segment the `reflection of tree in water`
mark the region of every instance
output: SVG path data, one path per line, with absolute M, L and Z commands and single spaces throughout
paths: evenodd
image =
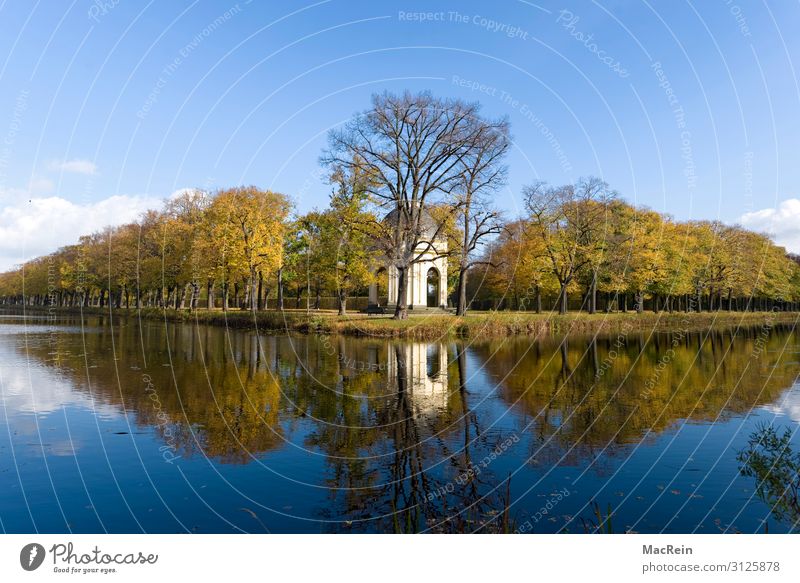
M 201 326 L 162 326 L 145 323 L 141 329 L 136 326 L 100 327 L 82 337 L 69 334 L 58 335 L 59 372 L 69 378 L 77 391 L 91 391 L 92 397 L 123 409 L 141 425 L 151 427 L 184 456 L 200 453 L 225 463 L 242 463 L 285 444 L 294 435 L 303 435 L 297 456 L 313 455 L 314 450 L 324 453 L 329 471 L 325 482 L 330 488 L 331 503 L 318 513 L 331 519 L 331 529 L 406 531 L 465 528 L 458 510 L 480 501 L 470 516 L 477 516 L 493 504 L 479 497 L 491 484 L 489 471 L 459 485 L 453 480 L 467 470 L 474 450 L 490 446 L 480 433 L 476 414 L 468 409 L 466 389 L 459 380 L 459 359 L 448 360 L 452 351 L 445 345 L 389 343 L 346 338 L 268 337 Z M 31 354 L 47 362 L 52 361 L 50 345 L 31 343 Z M 451 438 L 463 431 L 463 445 Z M 145 346 L 146 367 L 142 359 L 141 347 Z M 455 515 L 454 523 L 442 522 Z
M 141 331 L 149 366 L 143 366 L 137 326 L 119 326 L 113 330 L 103 327 L 85 336 L 53 335 L 58 343 L 55 351 L 46 343 L 30 345 L 31 354 L 46 362 L 53 362 L 52 352 L 58 352 L 58 371 L 72 382 L 75 390 L 90 392 L 92 398 L 117 406 L 134 416 L 138 425 L 153 427 L 176 454 L 189 455 L 200 452 L 225 463 L 247 463 L 254 456 L 283 444 L 278 417 L 280 410 L 280 388 L 259 354 L 258 339 L 255 335 L 231 334 L 203 327 L 146 325 Z M 85 354 L 76 352 L 76 345 L 85 346 Z M 110 348 L 113 344 L 118 360 L 114 359 Z M 168 346 L 171 359 L 166 358 Z
M 792 431 L 788 428 L 779 434 L 773 426 L 761 426 L 749 437 L 748 446 L 736 454 L 742 475 L 755 479 L 757 497 L 769 506 L 776 520 L 788 522 L 794 530 L 800 523 L 800 465 L 800 453 L 793 452 L 791 445 Z
M 798 368 L 783 351 L 787 332 L 764 337 L 757 331 L 742 330 L 739 334 L 657 334 L 649 341 L 639 334 L 586 341 L 576 338 L 533 341 L 524 337 L 466 347 L 459 343 L 407 343 L 340 337 L 269 337 L 203 326 L 143 324 L 99 329 L 82 337 L 72 334 L 56 335 L 60 372 L 72 380 L 77 391 L 88 391 L 86 361 L 93 397 L 131 411 L 137 422 L 171 434 L 185 456 L 197 451 L 223 462 L 244 463 L 256 455 L 286 446 L 302 465 L 305 456 L 324 455 L 326 474 L 311 479 L 328 487 L 329 501 L 314 512 L 334 531 L 431 532 L 507 531 L 509 518 L 502 513 L 510 498 L 498 466 L 473 470 L 504 438 L 493 425 L 492 409 L 482 404 L 485 393 L 497 394 L 513 411 L 521 440 L 514 455 L 529 447 L 536 454 L 530 462 L 546 468 L 558 463 L 582 464 L 599 456 L 603 460 L 681 420 L 710 420 L 775 400 L 779 392 L 791 385 Z M 43 361 L 52 361 L 53 348 L 46 342 L 31 343 L 29 353 Z M 156 408 L 141 379 L 150 375 L 158 403 Z M 473 360 L 483 369 L 467 375 Z M 141 360 L 143 345 L 148 363 Z
M 523 339 L 487 343 L 474 349 L 484 358 L 486 368 L 499 383 L 499 392 L 508 403 L 515 403 L 530 416 L 524 423 L 532 422 L 530 431 L 535 439 L 533 463 L 549 466 L 561 459 L 563 464 L 576 464 L 602 451 L 604 457 L 624 452 L 624 446 L 645 440 L 683 420 L 691 422 L 708 421 L 746 412 L 759 405 L 774 401 L 783 390 L 792 385 L 798 369 L 792 355 L 783 351 L 787 330 L 764 337 L 759 330 L 742 329 L 735 333 L 714 331 L 702 334 L 658 333 L 649 340 L 638 334 L 590 340 L 577 339 L 545 340 L 539 346 Z
M 495 484 L 488 469 L 477 475 L 471 471 L 473 450 L 487 447 L 487 440 L 481 436 L 476 415 L 468 407 L 464 378 L 465 356 L 463 351 L 448 365 L 448 347 L 411 343 L 377 344 L 365 346 L 341 340 L 338 344 L 340 365 L 334 390 L 321 390 L 321 394 L 305 399 L 319 421 L 307 443 L 325 451 L 331 471 L 329 480 L 330 502 L 319 514 L 329 521 L 330 530 L 376 530 L 388 532 L 451 531 L 470 531 L 497 527 L 490 521 L 502 494 L 485 495 Z M 451 436 L 463 431 L 463 443 L 453 440 Z M 324 400 L 337 400 L 338 406 L 324 406 Z M 336 418 L 323 416 L 334 413 Z

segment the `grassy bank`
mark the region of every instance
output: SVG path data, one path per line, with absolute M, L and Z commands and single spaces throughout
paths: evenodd
M 770 324 L 795 324 L 800 314 L 788 312 L 764 312 L 752 313 L 730 312 L 682 313 L 602 313 L 596 314 L 576 313 L 564 315 L 517 312 L 473 312 L 464 317 L 442 314 L 411 315 L 407 320 L 397 321 L 388 316 L 371 316 L 355 313 L 340 317 L 333 312 L 269 311 L 254 313 L 247 311 L 208 311 L 168 310 L 148 308 L 137 311 L 122 309 L 113 311 L 113 316 L 177 322 L 197 323 L 241 329 L 256 329 L 268 333 L 284 333 L 288 331 L 303 333 L 338 334 L 387 338 L 433 339 L 448 336 L 472 338 L 520 335 L 535 336 L 544 335 L 613 333 L 623 331 L 697 331 L 715 328 L 749 327 Z M 109 316 L 107 308 L 83 308 L 83 314 Z M 57 308 L 55 314 L 76 314 L 82 311 L 76 308 Z M 47 308 L 26 308 L 27 313 L 39 315 L 48 312 Z M 2 310 L 6 313 L 22 313 L 17 310 Z

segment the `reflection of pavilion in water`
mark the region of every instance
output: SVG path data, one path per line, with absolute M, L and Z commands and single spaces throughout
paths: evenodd
M 447 346 L 442 343 L 411 343 L 393 347 L 388 350 L 387 379 L 390 387 L 398 391 L 405 390 L 409 395 L 417 413 L 426 413 L 447 407 L 449 390 L 448 385 L 448 357 Z

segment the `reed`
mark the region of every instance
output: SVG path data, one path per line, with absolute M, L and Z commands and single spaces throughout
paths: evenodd
M 592 534 L 613 534 L 613 525 L 612 523 L 613 511 L 610 503 L 604 512 L 597 501 L 593 500 L 590 503 L 596 522 L 592 519 L 585 519 L 581 517 L 581 521 L 583 525 L 584 532 Z

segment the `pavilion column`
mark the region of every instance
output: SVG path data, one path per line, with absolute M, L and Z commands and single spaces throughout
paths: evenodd
M 427 295 L 425 287 L 426 285 L 426 269 L 423 263 L 417 263 L 416 282 L 415 303 L 424 307 L 427 303 Z
M 391 304 L 396 305 L 398 300 L 397 295 L 397 273 L 395 267 L 392 265 L 390 265 L 388 270 L 388 303 Z
M 446 269 L 442 264 L 439 268 L 440 277 L 439 288 L 439 306 L 447 306 L 447 280 Z
M 377 283 L 373 283 L 369 285 L 368 292 L 368 302 L 370 305 L 374 305 L 378 303 L 377 292 Z
M 414 264 L 407 270 L 407 282 L 406 301 L 409 306 L 413 306 L 414 295 L 413 287 L 415 279 L 414 274 Z
M 419 301 L 419 291 L 417 288 L 419 285 L 419 269 L 422 264 L 420 263 L 414 263 L 414 269 L 411 270 L 412 283 L 410 287 L 411 289 L 411 305 L 416 305 Z

